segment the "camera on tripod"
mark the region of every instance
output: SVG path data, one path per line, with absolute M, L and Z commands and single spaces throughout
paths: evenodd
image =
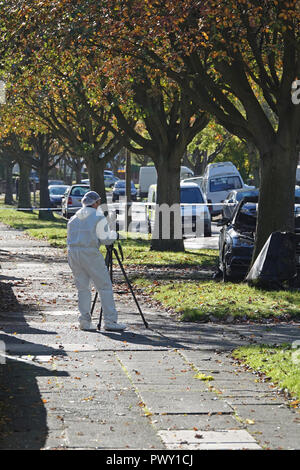
M 132 287 L 132 286 L 126 273 L 122 262 L 124 258 L 123 252 L 121 244 L 119 240 L 119 232 L 117 231 L 117 241 L 118 241 L 117 245 L 118 249 L 114 246 L 114 243 L 110 244 L 111 245 L 106 245 L 106 250 L 105 263 L 109 272 L 112 283 L 113 283 L 113 254 L 118 262 L 120 268 L 129 288 L 135 302 L 144 324 L 147 329 L 149 325 L 145 319 Z M 102 319 L 103 310 L 101 305 L 100 315 L 97 328 L 100 332 Z M 98 292 L 96 292 L 93 302 L 91 312 L 91 318 L 93 313 L 98 295 Z

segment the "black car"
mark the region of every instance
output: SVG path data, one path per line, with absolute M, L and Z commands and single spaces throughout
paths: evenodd
M 231 218 L 236 207 L 239 202 L 245 197 L 257 197 L 259 194 L 259 190 L 256 188 L 243 188 L 241 189 L 236 189 L 231 191 L 223 202 L 222 215 L 222 216 L 227 218 Z
M 219 237 L 219 268 L 222 273 L 224 280 L 235 278 L 244 278 L 249 268 L 251 261 L 254 245 L 254 237 L 256 226 L 257 203 L 255 199 L 250 201 L 249 198 L 244 198 L 237 206 L 231 218 L 224 218 L 220 223 L 222 226 Z
M 229 219 L 225 218 L 218 224 L 223 226 L 220 231 L 219 240 L 219 269 L 222 274 L 224 281 L 232 279 L 244 279 L 249 269 L 251 262 L 254 245 L 254 240 L 256 228 L 257 209 L 258 203 L 258 196 L 251 198 L 243 198 L 238 204 L 231 218 Z M 298 211 L 297 205 L 295 205 L 295 233 L 300 235 L 300 215 Z M 296 248 L 296 257 L 297 267 L 300 266 L 300 242 L 298 242 Z
M 245 197 L 259 197 L 259 189 L 255 188 L 243 188 L 241 189 L 236 189 L 231 191 L 223 202 L 222 215 L 223 218 L 231 218 L 236 207 L 241 200 Z M 299 204 L 298 205 L 297 209 L 300 214 L 300 187 L 296 185 L 295 190 L 295 204 Z

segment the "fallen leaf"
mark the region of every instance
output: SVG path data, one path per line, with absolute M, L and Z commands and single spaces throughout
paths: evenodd
M 215 379 L 211 376 L 206 376 L 206 375 L 202 373 L 198 373 L 194 375 L 194 378 L 199 379 L 205 381 L 211 381 Z
M 251 425 L 255 424 L 255 421 L 250 419 L 246 419 L 245 422 L 247 424 Z

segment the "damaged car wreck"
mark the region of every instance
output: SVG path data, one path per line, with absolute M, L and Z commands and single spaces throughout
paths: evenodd
M 257 215 L 258 197 L 243 198 L 239 203 L 230 219 L 223 218 L 218 225 L 222 226 L 219 237 L 219 263 L 217 275 L 222 275 L 223 281 L 236 280 L 244 280 L 248 272 L 250 267 L 255 240 L 256 222 Z M 300 272 L 300 205 L 295 204 L 295 234 L 292 234 L 296 247 L 296 259 L 292 260 L 295 264 L 296 271 L 295 276 Z

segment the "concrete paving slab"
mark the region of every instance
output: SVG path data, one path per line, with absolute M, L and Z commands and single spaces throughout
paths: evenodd
M 236 420 L 233 414 L 233 409 L 228 412 L 221 412 L 209 413 L 205 412 L 202 414 L 168 414 L 154 415 L 150 417 L 153 426 L 159 430 L 185 430 L 198 431 L 199 429 L 203 431 L 210 430 L 220 431 L 228 429 L 235 429 L 244 428 L 244 424 Z
M 279 406 L 285 403 L 284 399 L 281 400 L 275 397 L 263 396 L 261 397 L 256 395 L 256 396 L 251 395 L 247 396 L 241 396 L 233 394 L 225 397 L 222 395 L 223 397 L 230 406 L 235 407 L 242 405 L 247 405 L 252 407 L 255 406 Z
M 203 385 L 199 384 L 191 384 L 185 380 L 186 381 L 180 382 L 174 381 L 164 384 L 161 383 L 157 384 L 150 383 L 136 382 L 134 384 L 136 388 L 140 393 L 147 392 L 165 394 L 171 395 L 175 391 L 178 393 L 182 392 L 183 393 L 188 393 L 192 392 L 197 393 L 203 393 L 207 392 L 207 388 Z
M 158 414 L 164 413 L 169 414 L 184 414 L 193 413 L 193 414 L 217 412 L 228 412 L 232 409 L 229 404 L 213 396 L 212 392 L 185 392 L 185 393 L 174 390 L 173 393 L 166 395 L 154 392 L 149 392 L 144 390 L 139 392 L 142 399 L 146 404 L 148 409 L 153 413 Z
M 177 450 L 179 449 L 186 450 L 257 450 L 261 449 L 252 436 L 247 431 L 243 430 L 210 431 L 196 431 L 182 430 L 180 431 L 159 431 L 159 434 L 166 445 L 168 449 Z
M 141 450 L 148 449 L 153 449 L 153 444 L 157 450 L 165 448 L 159 436 L 154 430 L 149 422 L 143 418 L 131 420 L 126 417 L 120 417 L 118 419 L 101 425 L 91 422 L 85 423 L 80 421 L 80 427 L 75 423 L 68 422 L 66 433 L 67 444 L 69 449 L 80 448 L 103 449 L 124 449 L 129 450 L 137 449 Z

